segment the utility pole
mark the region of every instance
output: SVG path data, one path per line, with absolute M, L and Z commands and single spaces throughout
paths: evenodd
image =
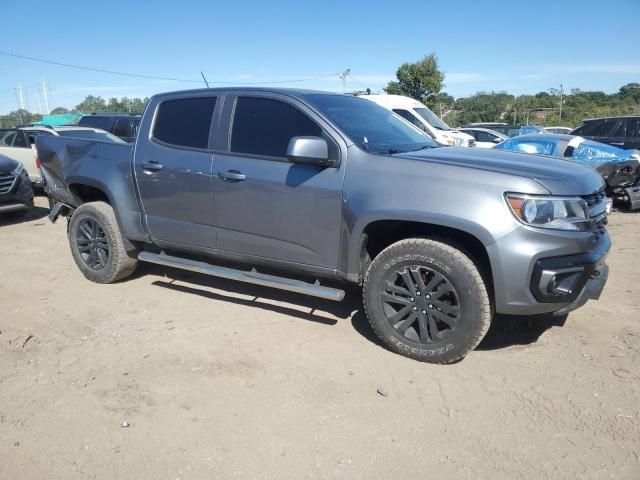
M 342 81 L 343 91 L 343 93 L 346 93 L 346 79 L 350 74 L 350 68 L 348 68 L 340 74 L 339 77 Z
M 44 78 L 43 76 L 41 80 L 42 82 L 42 89 L 44 101 L 45 114 L 49 114 L 50 112 L 48 98 L 48 89 Z
M 23 110 L 25 108 L 23 92 L 22 83 L 18 81 L 18 85 L 16 90 L 18 99 L 18 105 L 19 109 Z
M 559 123 L 560 123 L 562 119 L 562 115 L 563 97 L 563 84 L 560 84 L 560 95 L 559 114 Z

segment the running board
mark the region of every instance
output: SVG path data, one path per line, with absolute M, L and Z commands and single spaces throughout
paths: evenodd
M 251 271 L 245 271 L 211 265 L 207 263 L 173 256 L 142 251 L 138 256 L 138 260 L 146 262 L 167 266 L 227 279 L 237 281 L 265 286 L 316 297 L 334 301 L 342 301 L 345 295 L 344 290 L 320 286 L 318 281 L 314 284 L 298 280 L 258 273 L 255 269 Z

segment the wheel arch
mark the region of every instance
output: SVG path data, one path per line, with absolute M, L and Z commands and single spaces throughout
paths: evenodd
M 126 232 L 118 209 L 113 194 L 107 185 L 93 179 L 82 177 L 84 178 L 69 178 L 68 189 L 78 207 L 83 204 L 100 201 L 106 203 L 112 207 L 120 233 L 127 251 L 134 251 L 140 248 L 138 242 L 133 242 L 127 238 Z
M 443 241 L 459 249 L 472 259 L 478 268 L 488 288 L 490 296 L 493 302 L 493 274 L 491 261 L 486 246 L 494 241 L 487 233 L 478 235 L 477 229 L 464 229 L 446 224 L 412 220 L 388 219 L 375 219 L 366 224 L 357 236 L 357 242 L 352 256 L 351 273 L 361 282 L 371 262 L 380 252 L 390 245 L 404 239 L 418 237 L 425 237 Z M 487 237 L 492 240 L 487 243 Z

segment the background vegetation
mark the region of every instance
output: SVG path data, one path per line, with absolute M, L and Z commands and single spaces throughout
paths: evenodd
M 515 96 L 506 92 L 479 92 L 469 97 L 455 99 L 444 91 L 446 76 L 439 67 L 437 56 L 432 53 L 414 63 L 405 63 L 397 69 L 396 80 L 388 83 L 384 90 L 388 93 L 408 96 L 420 101 L 428 106 L 451 126 L 458 126 L 472 122 L 503 122 L 524 124 L 578 126 L 584 118 L 636 114 L 640 114 L 640 83 L 633 83 L 622 86 L 617 93 L 607 94 L 600 91 L 584 91 L 575 88 L 562 94 L 562 117 L 560 118 L 561 92 L 555 88 L 532 95 Z M 89 95 L 71 110 L 61 107 L 52 110 L 51 114 L 104 112 L 113 113 L 142 113 L 149 98 L 111 98 L 107 100 L 99 96 Z M 41 120 L 42 116 L 21 109 L 0 117 L 0 127 L 12 127 L 20 124 Z

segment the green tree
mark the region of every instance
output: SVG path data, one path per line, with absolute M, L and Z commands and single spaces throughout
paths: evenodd
M 57 107 L 50 111 L 50 113 L 53 115 L 68 114 L 69 112 L 69 110 L 67 108 L 63 107 Z
M 74 110 L 81 113 L 85 113 L 104 112 L 106 109 L 106 102 L 102 97 L 98 96 L 88 95 L 82 102 L 75 106 Z
M 432 97 L 438 94 L 442 88 L 445 75 L 439 68 L 437 56 L 433 53 L 414 63 L 406 63 L 400 66 L 396 72 L 397 81 L 391 81 L 384 89 L 386 93 L 408 96 L 424 103 L 431 103 Z

